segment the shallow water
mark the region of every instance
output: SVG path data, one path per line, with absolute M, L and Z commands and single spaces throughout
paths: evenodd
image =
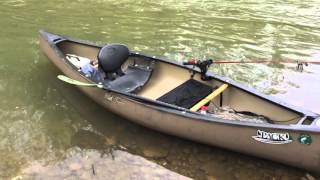
M 174 179 L 188 177 L 200 179 L 302 179 L 308 172 L 279 164 L 176 138 L 146 129 L 105 111 L 74 88 L 59 81 L 55 78 L 60 72 L 43 56 L 38 47 L 38 30 L 42 29 L 84 39 L 100 42 L 119 42 L 127 44 L 131 49 L 168 57 L 176 61 L 182 61 L 191 58 L 226 60 L 234 61 L 241 60 L 268 60 L 272 61 L 291 60 L 320 60 L 320 1 L 302 1 L 292 0 L 285 2 L 277 0 L 245 1 L 178 1 L 168 0 L 160 2 L 143 0 L 131 1 L 125 0 L 53 1 L 27 0 L 1 0 L 0 5 L 0 162 L 0 179 L 7 179 L 11 177 L 34 179 L 39 179 L 49 176 L 57 179 L 64 178 L 68 179 L 92 176 L 102 179 L 107 175 L 100 172 L 102 168 L 121 179 L 130 179 L 170 178 Z M 267 94 L 271 94 L 298 106 L 320 113 L 319 79 L 320 69 L 319 65 L 310 64 L 301 72 L 297 72 L 293 64 L 227 64 L 213 66 L 210 71 L 227 76 Z M 98 171 L 93 174 L 92 169 Z M 57 173 L 62 170 L 66 172 Z

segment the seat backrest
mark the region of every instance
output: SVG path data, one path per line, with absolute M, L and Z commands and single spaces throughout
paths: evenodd
M 101 48 L 98 54 L 98 61 L 99 65 L 105 73 L 113 73 L 118 71 L 121 70 L 121 66 L 128 58 L 130 53 L 128 47 L 124 45 L 120 44 L 110 44 Z

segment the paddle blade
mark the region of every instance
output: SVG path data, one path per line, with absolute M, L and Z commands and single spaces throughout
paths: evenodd
M 61 80 L 70 84 L 81 86 L 98 86 L 97 84 L 87 83 L 82 82 L 75 80 L 63 75 L 58 75 L 57 78 Z

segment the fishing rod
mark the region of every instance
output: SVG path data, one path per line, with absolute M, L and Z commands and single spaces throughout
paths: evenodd
M 248 64 L 253 63 L 279 63 L 296 64 L 300 64 L 298 63 L 307 64 L 320 64 L 320 61 L 214 61 L 214 64 L 230 64 L 243 63 L 247 64 L 248 62 Z
M 261 64 L 277 64 L 282 63 L 291 64 L 295 64 L 297 65 L 296 69 L 300 71 L 303 71 L 303 66 L 308 66 L 308 64 L 320 64 L 320 61 L 220 61 L 218 60 L 214 61 L 211 59 L 210 59 L 203 61 L 192 59 L 188 60 L 190 61 L 184 62 L 182 63 L 185 65 L 193 65 L 198 67 L 201 69 L 200 67 L 205 66 L 209 66 L 212 64 Z M 210 62 L 210 64 L 206 63 L 209 62 Z M 205 61 L 205 65 L 204 63 Z

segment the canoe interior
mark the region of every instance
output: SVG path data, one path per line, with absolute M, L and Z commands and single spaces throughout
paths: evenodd
M 237 111 L 246 111 L 265 116 L 274 121 L 275 124 L 296 124 L 303 118 L 303 114 L 269 101 L 250 92 L 236 87 L 231 84 L 230 83 L 228 88 L 221 93 L 223 94 L 216 97 L 211 101 L 218 106 L 228 106 Z M 148 99 L 155 100 L 179 86 L 190 79 L 191 72 L 190 69 L 185 68 L 163 61 L 155 61 L 152 74 L 148 82 L 137 92 L 135 94 Z M 97 55 L 101 47 L 74 42 L 66 40 L 58 43 L 57 45 L 64 55 L 69 54 L 75 54 L 75 55 L 88 58 L 92 61 L 97 61 Z M 143 56 L 134 56 L 129 58 L 123 66 L 124 71 L 128 66 L 134 62 L 137 63 L 145 63 L 151 59 Z M 200 74 L 196 73 L 193 79 L 215 88 L 221 86 L 224 82 L 214 79 L 207 81 L 201 81 Z

